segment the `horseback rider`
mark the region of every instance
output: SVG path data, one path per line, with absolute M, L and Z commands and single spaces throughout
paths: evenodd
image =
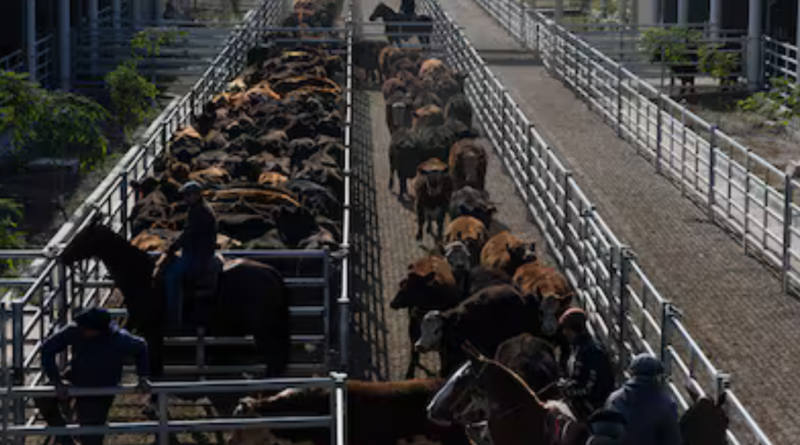
M 44 373 L 56 389 L 56 397 L 35 398 L 35 403 L 40 413 L 49 426 L 64 426 L 68 423 L 61 408 L 69 402 L 66 380 L 75 387 L 108 387 L 117 386 L 121 381 L 124 361 L 130 356 L 135 356 L 136 368 L 139 379 L 139 390 L 144 393 L 150 390 L 147 344 L 142 338 L 132 335 L 112 322 L 111 317 L 107 310 L 100 308 L 91 308 L 76 316 L 74 321 L 44 341 L 41 352 L 41 361 Z M 106 423 L 108 413 L 114 399 L 113 395 L 76 397 L 74 410 L 79 425 L 102 425 Z M 56 362 L 56 356 L 70 348 L 73 356 L 66 371 L 63 375 Z M 78 438 L 83 445 L 103 445 L 103 435 L 86 435 Z M 74 440 L 68 436 L 58 436 L 54 442 L 63 445 L 74 445 Z
M 579 419 L 587 419 L 594 411 L 602 407 L 608 396 L 614 389 L 615 385 L 612 363 L 606 351 L 591 335 L 587 327 L 587 317 L 585 312 L 578 308 L 573 308 L 566 311 L 559 320 L 559 328 L 569 344 L 569 355 L 566 365 L 566 378 L 560 380 L 558 385 L 564 395 L 568 399 L 575 414 Z
M 189 208 L 188 216 L 184 230 L 180 237 L 171 245 L 167 253 L 167 257 L 172 258 L 180 248 L 182 255 L 170 264 L 166 272 L 166 287 L 168 311 L 169 318 L 179 326 L 182 320 L 183 296 L 182 284 L 187 277 L 199 277 L 209 273 L 214 273 L 215 255 L 217 228 L 217 219 L 213 210 L 201 195 L 202 187 L 197 182 L 191 181 L 184 184 L 180 189 L 184 201 Z
M 415 0 L 401 0 L 400 13 L 404 15 L 408 21 L 413 21 L 416 15 L 416 11 Z
M 637 355 L 630 364 L 629 369 L 631 376 L 622 387 L 611 394 L 606 403 L 606 409 L 620 413 L 626 420 L 626 433 L 621 445 L 678 445 L 682 443 L 681 439 L 677 406 L 664 382 L 663 376 L 664 370 L 662 363 L 655 357 L 647 353 Z

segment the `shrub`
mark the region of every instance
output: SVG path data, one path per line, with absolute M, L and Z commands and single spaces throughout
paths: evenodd
M 655 28 L 649 29 L 643 32 L 640 40 L 640 49 L 647 54 L 650 61 L 655 62 L 662 61 L 662 53 L 664 62 L 672 64 L 679 64 L 691 61 L 691 54 L 696 51 L 700 43 L 703 34 L 699 31 L 681 27 L 669 27 L 667 28 Z
M 104 135 L 103 125 L 109 117 L 108 112 L 100 105 L 87 97 L 72 93 L 57 91 L 49 91 L 27 80 L 27 74 L 22 74 L 0 71 L 0 132 L 10 131 L 12 145 L 16 154 L 24 158 L 39 156 L 43 155 L 53 157 L 77 156 L 84 167 L 90 167 L 105 156 L 107 148 L 107 140 Z
M 114 113 L 114 119 L 125 136 L 126 140 L 130 139 L 131 134 L 153 111 L 153 102 L 156 98 L 158 91 L 155 85 L 140 75 L 134 62 L 130 61 L 118 66 L 115 70 L 108 73 L 105 78 L 106 87 L 109 92 L 110 98 Z
M 24 247 L 24 234 L 18 230 L 18 222 L 22 219 L 23 213 L 22 206 L 18 203 L 12 200 L 4 198 L 0 198 L 0 249 L 20 249 Z M 0 274 L 5 274 L 14 267 L 13 260 L 7 259 L 0 262 Z

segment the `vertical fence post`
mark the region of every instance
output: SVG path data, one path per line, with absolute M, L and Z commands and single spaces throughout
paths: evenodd
M 662 172 L 661 168 L 662 154 L 663 126 L 662 123 L 663 114 L 662 110 L 663 102 L 663 93 L 659 92 L 658 95 L 658 104 L 656 117 L 657 121 L 657 125 L 656 130 L 657 130 L 656 139 L 656 148 L 655 165 L 657 174 L 661 174 Z
M 730 374 L 717 371 L 714 377 L 714 401 L 716 402 L 720 401 L 720 398 L 729 390 L 731 382 L 731 378 Z
M 685 196 L 685 175 L 686 153 L 686 137 L 687 133 L 686 128 L 686 100 L 682 98 L 681 107 L 681 130 L 682 136 L 681 136 L 680 175 L 680 184 L 681 192 L 682 196 Z
M 708 210 L 710 219 L 714 219 L 715 189 L 715 179 L 716 157 L 716 136 L 717 126 L 712 124 L 710 128 L 709 151 L 709 168 L 708 172 L 709 176 L 708 181 Z
M 792 205 L 793 201 L 793 188 L 792 175 L 785 173 L 784 182 L 784 201 L 783 224 L 782 257 L 782 282 L 784 292 L 788 292 L 790 283 L 789 274 L 791 267 L 791 240 L 792 232 L 791 230 L 793 215 Z M 764 231 L 769 230 L 765 226 Z
M 745 173 L 744 196 L 744 202 L 743 235 L 742 244 L 744 253 L 748 254 L 748 240 L 750 224 L 749 212 L 750 208 L 750 197 L 751 175 L 751 154 L 750 149 L 747 149 L 745 161 Z
M 5 300 L 0 302 L 0 349 L 0 376 L 2 380 L 1 384 L 3 388 L 10 389 L 13 385 L 7 357 L 8 349 L 7 326 L 8 318 Z M 10 410 L 9 404 L 10 402 L 10 395 L 4 395 L 0 400 L 2 407 L 0 414 L 2 417 L 2 438 L 8 437 L 7 432 L 9 424 Z
M 630 269 L 630 262 L 632 258 L 632 254 L 627 246 L 621 245 L 617 247 L 619 263 L 617 269 L 619 274 L 618 279 L 617 299 L 618 307 L 618 329 L 617 346 L 619 357 L 620 372 L 627 368 L 628 358 L 625 344 L 628 334 L 628 326 L 627 317 L 629 300 L 628 289 Z M 614 259 L 612 255 L 611 262 L 613 266 Z
M 621 62 L 618 62 L 617 67 L 616 85 L 617 93 L 617 134 L 619 138 L 623 138 L 624 133 L 623 130 L 623 116 L 622 83 L 622 66 Z
M 159 431 L 157 435 L 159 445 L 169 445 L 169 436 L 168 427 L 169 419 L 167 394 L 163 392 L 157 393 Z
M 12 317 L 12 340 L 13 344 L 12 349 L 12 382 L 13 386 L 23 386 L 25 383 L 24 361 L 24 346 L 25 342 L 24 333 L 24 326 L 23 303 L 20 301 L 11 301 Z M 25 401 L 22 397 L 13 399 L 14 422 L 17 426 L 25 423 Z
M 330 373 L 334 383 L 333 389 L 331 392 L 331 416 L 333 424 L 331 430 L 331 445 L 344 445 L 348 443 L 347 434 L 347 392 L 346 381 L 347 375 L 342 373 Z M 339 394 L 343 394 L 340 400 Z
M 330 343 L 331 331 L 331 319 L 333 315 L 331 304 L 330 279 L 330 268 L 331 264 L 330 257 L 330 253 L 326 251 L 323 258 L 323 279 L 324 285 L 323 294 L 324 302 L 323 300 L 324 310 L 323 327 L 325 336 L 324 345 L 324 358 L 326 367 L 330 367 L 329 359 L 331 355 Z
M 120 173 L 120 184 L 119 188 L 120 198 L 120 212 L 121 234 L 126 240 L 128 236 L 128 172 L 124 171 Z
M 572 196 L 570 185 L 570 181 L 573 174 L 570 170 L 565 170 L 563 182 L 563 198 L 564 200 L 562 209 L 563 215 L 561 230 L 563 239 L 562 252 L 562 267 L 567 270 L 568 263 L 567 265 L 569 242 L 570 202 Z
M 661 329 L 659 354 L 667 376 L 671 375 L 671 358 L 668 350 L 671 343 L 671 335 L 673 319 L 676 315 L 676 311 L 672 303 L 668 301 L 662 301 L 661 306 L 661 316 L 660 325 Z

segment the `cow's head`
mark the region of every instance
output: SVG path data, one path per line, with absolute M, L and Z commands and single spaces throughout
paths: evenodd
M 680 419 L 681 435 L 687 445 L 727 445 L 727 431 L 729 424 L 729 419 L 725 408 L 727 392 L 723 392 L 716 401 L 707 396 L 701 396 L 693 386 L 689 385 L 686 389 L 693 403 Z
M 424 298 L 420 290 L 434 283 L 436 279 L 436 271 L 431 271 L 425 275 L 421 275 L 413 271 L 413 264 L 406 278 L 401 281 L 399 290 L 395 297 L 390 303 L 391 309 L 398 309 L 414 307 L 419 304 L 418 298 Z
M 444 251 L 445 257 L 450 265 L 454 272 L 462 272 L 470 270 L 472 261 L 471 255 L 467 246 L 461 239 L 461 233 L 459 232 L 456 240 L 449 243 L 445 246 Z
M 513 246 L 507 244 L 507 251 L 512 261 L 518 265 L 526 264 L 537 260 L 536 251 L 536 243 L 532 241 L 527 243 L 520 243 Z
M 565 297 L 557 295 L 552 292 L 538 290 L 537 295 L 541 314 L 542 326 L 542 333 L 546 336 L 552 336 L 556 334 L 558 327 L 559 316 L 569 307 L 572 299 L 572 294 Z
M 247 418 L 253 418 L 262 416 L 269 414 L 270 406 L 283 399 L 294 396 L 299 390 L 290 388 L 282 391 L 279 393 L 264 400 L 258 400 L 252 397 L 241 398 L 233 413 L 234 417 Z M 267 428 L 236 429 L 228 442 L 228 445 L 261 445 L 269 442 L 273 437 L 271 431 Z
M 444 338 L 444 333 L 446 320 L 439 311 L 430 311 L 424 315 L 421 325 L 421 334 L 414 346 L 415 350 L 422 353 L 429 352 L 440 349 Z

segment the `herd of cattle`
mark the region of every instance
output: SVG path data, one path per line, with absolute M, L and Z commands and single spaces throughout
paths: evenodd
M 341 240 L 342 203 L 344 198 L 344 174 L 343 117 L 340 108 L 342 89 L 334 78 L 342 69 L 342 58 L 324 49 L 304 46 L 290 49 L 273 46 L 257 48 L 249 53 L 250 64 L 243 74 L 230 83 L 228 91 L 213 98 L 191 125 L 176 132 L 170 143 L 169 153 L 158 161 L 155 174 L 136 185 L 140 198 L 131 216 L 134 244 L 146 250 L 163 250 L 179 233 L 187 214 L 178 192 L 179 185 L 189 180 L 199 182 L 205 189 L 204 194 L 219 218 L 219 247 L 261 249 L 337 249 Z
M 394 189 L 394 175 L 399 179 L 398 200 L 410 199 L 406 182 L 410 180 L 418 222 L 417 240 L 422 240 L 425 222 L 438 247 L 433 252 L 412 262 L 390 306 L 395 309 L 408 309 L 412 353 L 405 381 L 387 382 L 348 381 L 348 443 L 355 445 L 387 443 L 420 435 L 446 443 L 467 444 L 463 428 L 433 424 L 427 417 L 426 405 L 465 358 L 459 346 L 467 341 L 489 356 L 493 355 L 526 378 L 536 379 L 535 388 L 557 380 L 559 372 L 554 345 L 558 317 L 571 305 L 573 293 L 565 278 L 556 270 L 544 265 L 536 253 L 536 242 L 521 240 L 506 230 L 489 237 L 496 209 L 484 187 L 488 157 L 473 127 L 471 106 L 463 91 L 464 76 L 439 60 L 425 58 L 421 51 L 385 46 L 380 52 L 379 69 L 391 138 L 389 153 L 392 175 L 389 186 Z M 329 390 L 291 389 L 269 397 L 243 399 L 236 411 L 241 417 L 283 414 L 325 414 L 329 408 Z M 315 443 L 329 443 L 330 436 L 325 429 L 299 430 L 271 430 L 274 436 L 292 441 L 311 440 Z M 416 368 L 421 368 L 418 354 L 437 350 L 441 356 L 439 373 L 414 380 Z M 237 445 L 269 443 L 266 430 L 241 430 L 232 439 Z M 432 220 L 439 224 L 437 234 L 429 228 Z M 445 229 L 446 214 L 450 220 Z

